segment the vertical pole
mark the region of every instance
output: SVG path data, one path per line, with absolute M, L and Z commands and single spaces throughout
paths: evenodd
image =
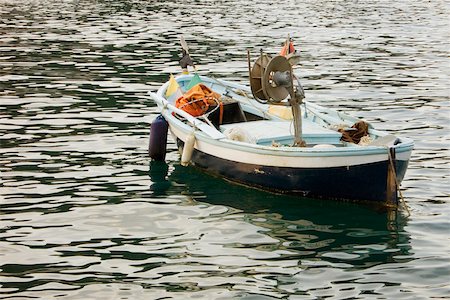
M 252 77 L 251 74 L 251 67 L 250 56 L 250 52 L 251 51 L 247 50 L 247 57 L 248 65 L 249 77 L 250 81 Z
M 293 71 L 291 65 L 290 72 L 290 85 L 289 92 L 290 96 L 289 101 L 292 111 L 294 123 L 294 132 L 295 136 L 294 141 L 294 147 L 305 147 L 306 145 L 305 141 L 302 138 L 302 121 L 301 108 L 300 106 L 302 102 L 303 98 L 298 96 L 295 92 L 294 87 L 294 82 L 293 84 L 294 76 Z
M 294 127 L 294 133 L 295 137 L 294 142 L 294 146 L 298 146 L 302 147 L 305 143 L 302 139 L 302 120 L 300 103 L 297 100 L 290 97 L 289 101 L 290 103 L 293 115 Z

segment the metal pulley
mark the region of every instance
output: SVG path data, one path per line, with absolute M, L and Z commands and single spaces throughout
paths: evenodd
M 272 58 L 268 55 L 262 52 L 251 68 L 250 55 L 248 52 L 248 59 L 250 82 L 252 93 L 255 99 L 259 102 L 264 104 L 283 105 L 291 105 L 294 122 L 295 137 L 294 146 L 304 146 L 305 144 L 302 138 L 301 111 L 300 105 L 304 96 L 303 88 L 297 78 L 295 85 L 292 64 L 285 56 L 279 55 Z

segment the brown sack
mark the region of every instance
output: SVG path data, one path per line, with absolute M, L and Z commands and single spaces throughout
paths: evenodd
M 369 124 L 364 121 L 358 121 L 358 122 L 354 124 L 351 128 L 354 130 L 349 130 L 341 129 L 337 130 L 342 133 L 342 135 L 341 140 L 344 141 L 353 143 L 358 144 L 363 136 L 369 135 L 368 134 Z

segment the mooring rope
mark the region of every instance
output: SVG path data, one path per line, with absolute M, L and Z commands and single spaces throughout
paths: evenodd
M 393 160 L 391 152 L 389 148 L 387 148 L 388 152 L 390 166 L 393 172 L 395 180 L 396 186 L 400 196 L 401 202 L 406 211 L 409 217 L 411 215 L 410 211 L 407 205 L 402 193 L 400 189 L 400 184 L 398 181 L 396 171 Z

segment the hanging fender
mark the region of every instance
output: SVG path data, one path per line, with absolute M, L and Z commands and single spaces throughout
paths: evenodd
M 150 132 L 148 153 L 151 158 L 156 161 L 164 161 L 165 159 L 167 148 L 167 142 L 168 130 L 169 124 L 162 115 L 159 115 L 151 124 Z
M 194 148 L 195 142 L 195 135 L 193 131 L 187 138 L 184 144 L 184 145 L 181 158 L 181 165 L 184 166 L 188 166 L 191 160 Z

